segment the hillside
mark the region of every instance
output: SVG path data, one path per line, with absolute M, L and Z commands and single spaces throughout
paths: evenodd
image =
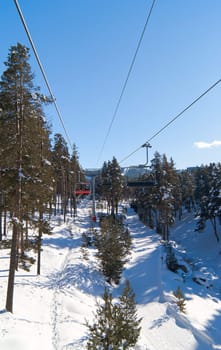
M 135 350 L 196 350 L 221 349 L 221 287 L 220 283 L 221 269 L 221 260 L 220 249 L 209 226 L 203 233 L 194 232 L 195 222 L 192 214 L 185 214 L 181 221 L 177 223 L 171 231 L 171 238 L 177 257 L 181 263 L 186 266 L 186 273 L 175 274 L 167 269 L 165 248 L 157 234 L 142 224 L 132 209 L 128 208 L 125 223 L 130 230 L 133 240 L 133 250 L 129 261 L 123 274 L 121 284 L 111 290 L 115 298 L 121 293 L 125 279 L 129 279 L 136 296 L 138 314 L 142 317 L 142 330 Z M 95 248 L 89 248 L 89 260 L 83 259 L 81 248 L 81 237 L 82 233 L 89 230 L 91 225 L 90 217 L 91 203 L 87 201 L 83 201 L 78 209 L 78 215 L 75 221 L 70 217 L 65 225 L 55 216 L 52 221 L 53 235 L 43 237 L 42 270 L 41 276 L 36 276 L 36 266 L 32 266 L 30 273 L 20 270 L 16 274 L 14 313 L 10 314 L 5 311 L 5 303 L 9 257 L 9 251 L 0 249 L 0 350 L 35 350 L 39 349 L 56 350 L 86 349 L 86 332 L 85 321 L 93 320 L 93 313 L 96 309 L 96 302 L 102 294 L 106 284 L 104 279 L 97 268 L 97 262 L 94 256 Z M 179 286 L 184 294 L 186 302 L 186 314 L 181 313 L 176 304 L 176 299 L 173 294 Z

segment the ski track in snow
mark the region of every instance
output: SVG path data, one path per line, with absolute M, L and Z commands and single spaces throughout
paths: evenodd
M 65 286 L 63 286 L 63 282 L 65 277 L 64 271 L 68 266 L 69 259 L 73 250 L 71 249 L 75 247 L 75 241 L 70 238 L 71 243 L 68 248 L 68 250 L 60 267 L 58 271 L 54 275 L 53 286 L 54 290 L 51 305 L 51 315 L 52 323 L 51 321 L 52 329 L 52 343 L 54 350 L 59 350 L 63 348 L 61 346 L 60 329 L 61 324 L 65 321 L 62 320 L 64 305 L 63 307 L 62 301 L 61 294 L 67 294 L 67 291 L 65 290 Z M 71 223 L 71 228 L 70 237 L 72 236 L 72 231 L 78 231 L 79 236 L 85 229 L 79 229 L 79 224 L 88 227 L 86 220 L 88 212 L 87 208 L 83 208 L 83 214 L 81 217 L 73 219 Z M 75 220 L 78 220 L 78 224 L 75 223 Z
M 85 334 L 85 322 L 94 309 L 96 298 L 101 296 L 105 283 L 98 269 L 96 260 L 90 259 L 90 265 L 82 259 L 80 247 L 82 233 L 90 229 L 91 224 L 87 202 L 82 202 L 79 206 L 78 216 L 74 219 L 70 218 L 68 224 L 55 223 L 53 236 L 44 237 L 43 244 L 43 253 L 46 259 L 41 276 L 27 275 L 16 278 L 16 296 L 19 291 L 24 292 L 25 296 L 22 300 L 29 300 L 31 293 L 40 309 L 45 305 L 45 314 L 40 310 L 39 314 L 23 311 L 23 306 L 16 306 L 16 313 L 13 315 L 7 314 L 3 309 L 0 315 L 10 327 L 0 327 L 0 346 L 2 350 L 13 349 L 1 347 L 1 339 L 9 339 L 16 329 L 17 322 L 26 329 L 35 329 L 35 336 L 45 337 L 47 350 L 85 350 L 86 339 Z M 218 332 L 214 343 L 210 335 L 218 331 L 214 328 L 213 333 L 206 327 L 198 328 L 184 315 L 179 312 L 172 296 L 171 290 L 165 290 L 165 281 L 172 290 L 177 286 L 179 276 L 168 272 L 165 266 L 164 256 L 165 252 L 157 234 L 139 221 L 137 215 L 128 206 L 128 212 L 125 221 L 132 235 L 132 252 L 122 276 L 122 280 L 119 286 L 110 287 L 114 297 L 118 297 L 122 290 L 125 279 L 129 279 L 136 296 L 138 317 L 142 317 L 142 328 L 139 340 L 133 350 L 199 350 L 220 349 Z M 23 342 L 25 338 L 21 337 L 18 344 L 18 350 L 36 350 L 38 347 L 25 347 Z M 89 254 L 93 254 L 94 249 L 89 249 Z M 48 298 L 48 304 L 45 303 L 44 298 Z M 167 278 L 171 279 L 171 287 L 169 283 Z
M 59 331 L 60 317 L 61 310 L 62 306 L 59 300 L 59 294 L 61 293 L 60 286 L 60 282 L 62 279 L 63 275 L 63 271 L 67 263 L 68 257 L 70 254 L 70 248 L 71 250 L 70 246 L 67 254 L 60 269 L 60 272 L 58 273 L 56 278 L 54 282 L 54 290 L 53 295 L 51 308 L 52 328 L 52 343 L 55 350 L 59 350 L 60 348 L 60 340 Z
M 88 282 L 81 279 L 84 278 L 79 275 L 80 270 L 77 271 L 77 276 L 75 276 L 75 271 L 71 263 L 73 259 L 72 254 L 72 249 L 77 247 L 75 241 L 76 237 L 81 238 L 83 232 L 88 230 L 91 224 L 89 214 L 90 214 L 90 210 L 83 200 L 79 205 L 80 213 L 74 218 L 73 218 L 69 224 L 71 225 L 70 239 L 70 243 L 66 254 L 60 267 L 57 272 L 53 273 L 52 278 L 53 282 L 52 286 L 54 290 L 52 299 L 51 304 L 51 311 L 52 343 L 54 350 L 69 349 L 80 349 L 82 345 L 83 340 L 79 340 L 75 346 L 73 343 L 67 344 L 62 344 L 60 332 L 61 332 L 61 327 L 65 327 L 65 324 L 70 323 L 75 323 L 75 320 L 71 319 L 69 315 L 65 315 L 65 310 L 64 301 L 72 296 L 72 294 L 69 290 L 69 278 L 72 285 L 71 287 L 78 286 L 78 280 L 79 278 L 86 287 Z

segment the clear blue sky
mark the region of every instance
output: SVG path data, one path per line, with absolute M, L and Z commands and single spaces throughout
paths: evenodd
M 210 86 L 221 77 L 221 0 L 157 0 L 141 45 L 136 61 L 120 106 L 101 156 L 100 153 L 119 97 L 151 4 L 153 0 L 18 0 L 22 10 L 58 105 L 71 140 L 78 148 L 81 165 L 85 168 L 99 167 L 114 156 L 120 161 L 149 139 L 162 127 Z M 177 168 L 181 168 L 221 161 L 221 83 L 151 142 L 152 147 L 149 153 L 149 159 L 153 158 L 155 151 L 173 158 Z M 0 74 L 5 68 L 3 64 L 7 57 L 9 47 L 19 42 L 30 47 L 13 0 L 1 0 L 0 5 L 1 20 L 0 25 L 1 36 L 0 65 Z M 59 132 L 66 136 L 53 106 L 45 110 L 48 121 L 52 124 L 53 133 Z M 48 93 L 31 49 L 31 65 L 36 77 L 35 81 L 41 88 L 42 92 Z M 145 163 L 145 150 L 141 149 L 127 160 L 122 166 Z M 204 142 L 203 147 L 196 146 L 196 142 Z

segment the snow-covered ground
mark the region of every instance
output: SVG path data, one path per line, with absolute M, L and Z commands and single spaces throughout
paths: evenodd
M 165 254 L 165 248 L 157 234 L 142 224 L 132 209 L 128 208 L 127 215 L 125 222 L 130 230 L 133 240 L 133 250 L 129 261 L 125 267 L 120 286 L 110 289 L 116 299 L 123 289 L 125 278 L 129 279 L 136 296 L 138 314 L 142 319 L 142 330 L 135 350 L 196 350 L 221 349 L 221 260 L 220 249 L 209 226 L 203 233 L 194 232 L 195 224 L 192 214 L 185 214 L 182 220 L 175 225 L 171 232 L 170 237 L 175 247 L 176 254 L 182 264 L 188 267 L 187 273 L 176 274 L 166 269 Z M 14 314 L 5 312 L 5 305 L 9 259 L 9 250 L 0 250 L 0 350 L 57 350 L 86 349 L 86 341 L 87 329 L 85 325 L 86 320 L 93 321 L 93 313 L 96 309 L 96 301 L 102 296 L 106 282 L 98 270 L 98 265 L 94 256 L 95 248 L 89 248 L 89 260 L 84 259 L 81 248 L 81 237 L 83 232 L 89 230 L 91 225 L 90 217 L 91 203 L 84 200 L 78 209 L 78 215 L 76 219 L 68 218 L 68 222 L 64 225 L 57 217 L 52 221 L 53 229 L 53 234 L 49 236 L 44 236 L 43 244 L 41 277 L 36 275 L 36 266 L 32 266 L 30 273 L 20 270 L 16 273 L 14 299 Z M 178 287 L 182 288 L 186 301 L 186 314 L 179 312 L 173 293 Z M 197 279 L 201 284 L 194 282 L 193 277 Z

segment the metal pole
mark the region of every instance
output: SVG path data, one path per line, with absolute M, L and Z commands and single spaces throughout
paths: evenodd
M 95 208 L 95 177 L 97 176 L 93 176 L 92 181 L 92 202 L 93 200 L 92 209 L 92 215 L 94 219 L 96 215 Z
M 153 147 L 148 143 L 150 142 L 146 142 L 146 143 L 142 145 L 142 147 L 146 147 L 146 163 L 143 165 L 147 165 L 149 160 L 148 157 L 148 148 L 149 148 Z

